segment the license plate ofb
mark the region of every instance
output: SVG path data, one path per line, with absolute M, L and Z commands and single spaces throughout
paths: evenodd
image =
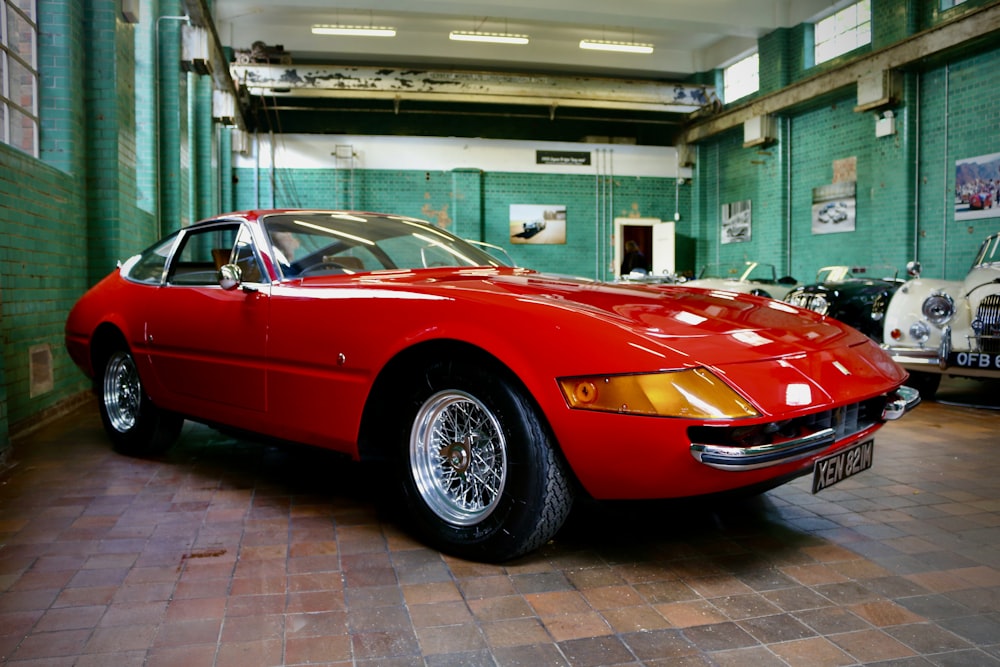
M 868 440 L 832 455 L 817 460 L 814 465 L 812 490 L 814 494 L 843 480 L 870 468 L 873 461 L 874 440 Z

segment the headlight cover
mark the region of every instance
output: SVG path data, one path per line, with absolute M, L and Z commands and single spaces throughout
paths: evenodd
M 760 415 L 753 406 L 707 369 L 698 368 L 686 370 L 657 372 L 645 374 L 600 375 L 560 378 L 558 382 L 569 408 L 636 415 L 712 419 L 728 419 L 754 417 Z
M 940 327 L 947 323 L 955 315 L 955 308 L 954 301 L 951 296 L 943 292 L 934 292 L 925 299 L 922 305 L 922 313 L 930 322 L 936 326 Z

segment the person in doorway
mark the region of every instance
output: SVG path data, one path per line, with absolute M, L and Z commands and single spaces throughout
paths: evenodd
M 633 271 L 637 270 L 645 273 L 649 273 L 649 266 L 645 256 L 641 251 L 637 243 L 633 240 L 628 240 L 625 244 L 625 252 L 620 269 L 620 275 L 627 276 Z

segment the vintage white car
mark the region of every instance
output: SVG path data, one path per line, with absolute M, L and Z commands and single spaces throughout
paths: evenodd
M 688 280 L 684 285 L 711 289 L 747 293 L 782 300 L 798 283 L 793 277 L 787 276 L 778 278 L 774 264 L 752 261 L 746 261 L 742 263 L 728 264 L 710 264 L 704 267 L 695 280 Z
M 889 304 L 885 318 L 883 345 L 895 361 L 912 373 L 908 385 L 918 389 L 925 398 L 933 397 L 943 375 L 988 378 L 1000 378 L 1000 232 L 988 237 L 983 243 L 973 265 L 964 280 L 954 281 L 921 278 L 919 262 L 911 262 L 907 269 L 914 277 L 897 290 Z

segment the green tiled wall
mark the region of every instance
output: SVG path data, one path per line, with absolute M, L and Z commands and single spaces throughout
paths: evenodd
M 919 80 L 920 127 L 918 136 L 920 141 L 919 162 L 920 181 L 919 198 L 919 226 L 916 241 L 925 276 L 960 280 L 968 270 L 982 241 L 988 234 L 1000 231 L 1000 217 L 994 217 L 965 221 L 954 221 L 955 161 L 1000 152 L 1000 88 L 996 84 L 996 73 L 1000 65 L 1000 48 L 926 73 Z M 996 204 L 993 211 L 1000 215 L 1000 208 Z
M 594 175 L 585 176 L 503 172 L 492 173 L 475 170 L 435 171 L 356 169 L 349 173 L 332 169 L 278 169 L 273 178 L 276 185 L 272 188 L 270 170 L 261 170 L 258 184 L 253 169 L 237 169 L 236 208 L 254 208 L 259 190 L 263 207 L 275 206 L 342 208 L 398 213 L 428 220 L 463 237 L 486 241 L 505 247 L 517 264 L 551 272 L 593 276 L 597 251 L 597 183 Z M 613 217 L 649 217 L 672 220 L 675 209 L 675 179 L 643 177 L 615 177 Z M 567 211 L 567 241 L 565 245 L 510 244 L 510 204 L 565 204 Z M 680 207 L 685 221 L 690 210 L 689 188 L 681 189 Z
M 77 185 L 73 177 L 7 146 L 0 145 L 0 200 L 12 203 L 0 207 L 0 227 L 4 232 L 0 247 L 0 333 L 2 345 L 0 378 L 5 382 L 0 394 L 0 462 L 7 444 L 9 425 L 51 408 L 61 400 L 86 388 L 82 375 L 73 367 L 63 349 L 63 325 L 69 308 L 85 287 L 87 270 L 86 229 Z M 52 354 L 53 389 L 34 397 L 30 395 L 30 348 L 47 344 Z
M 30 424 L 36 418 L 84 395 L 90 384 L 64 353 L 64 321 L 71 306 L 89 285 L 113 269 L 116 262 L 159 237 L 147 173 L 154 162 L 142 159 L 156 154 L 146 108 L 145 131 L 137 130 L 138 80 L 148 101 L 150 64 L 152 39 L 136 39 L 137 27 L 121 21 L 119 0 L 38 0 L 40 156 L 39 160 L 0 144 L 0 317 L 0 465 L 8 452 L 11 430 Z M 53 388 L 31 395 L 29 350 L 47 345 L 52 355 Z M 146 75 L 136 77 L 142 62 Z
M 894 136 L 875 138 L 875 113 L 855 113 L 856 93 L 850 88 L 777 118 L 779 141 L 763 150 L 742 147 L 741 127 L 713 138 L 698 145 L 694 211 L 699 264 L 745 258 L 786 265 L 798 280 L 811 279 L 819 267 L 831 264 L 891 264 L 901 271 L 909 259 L 920 258 L 926 276 L 953 279 L 963 278 L 984 236 L 1000 229 L 1000 216 L 965 223 L 954 221 L 955 160 L 1000 152 L 1000 88 L 994 84 L 1000 61 L 1000 50 L 994 48 L 916 73 L 905 73 L 902 101 L 893 108 L 897 132 Z M 853 157 L 857 160 L 857 216 L 855 232 L 821 235 L 811 234 L 812 189 L 833 181 L 833 161 Z M 929 3 L 877 3 L 884 39 L 913 30 L 921 16 L 932 15 L 943 21 L 968 7 L 939 14 Z M 717 240 L 721 204 L 750 198 L 753 209 L 753 239 L 750 243 L 720 246 Z M 761 41 L 761 70 L 769 70 L 771 60 L 785 58 L 788 52 L 777 38 Z

